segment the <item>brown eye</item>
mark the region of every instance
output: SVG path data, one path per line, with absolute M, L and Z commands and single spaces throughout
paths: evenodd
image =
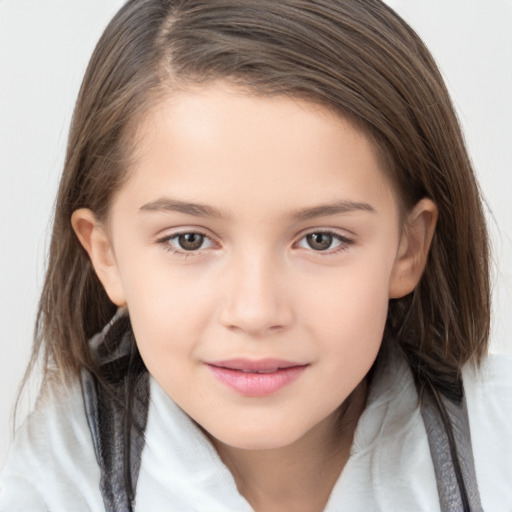
M 205 236 L 198 233 L 187 233 L 178 235 L 178 243 L 180 248 L 185 251 L 194 251 L 199 250 L 202 246 L 205 240 Z
M 311 249 L 318 251 L 322 251 L 326 250 L 330 248 L 333 242 L 333 235 L 329 233 L 324 233 L 318 232 L 320 233 L 312 233 L 307 235 L 306 238 L 308 244 Z

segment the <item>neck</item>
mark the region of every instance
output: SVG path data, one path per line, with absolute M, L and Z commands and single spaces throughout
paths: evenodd
M 337 410 L 292 444 L 281 448 L 265 450 L 249 450 L 231 447 L 216 440 L 212 440 L 221 458 L 233 475 L 239 491 L 247 500 L 256 512 L 270 512 L 288 510 L 313 512 L 324 510 L 332 490 L 348 459 L 355 429 L 366 402 L 367 388 L 364 380 Z

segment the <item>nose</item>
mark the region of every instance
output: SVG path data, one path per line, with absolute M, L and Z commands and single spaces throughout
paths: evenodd
M 225 286 L 224 298 L 220 315 L 221 323 L 230 330 L 244 333 L 253 337 L 259 337 L 282 331 L 291 325 L 293 318 L 292 306 L 286 285 L 283 269 L 269 257 L 265 258 L 252 255 L 231 263 L 224 280 Z

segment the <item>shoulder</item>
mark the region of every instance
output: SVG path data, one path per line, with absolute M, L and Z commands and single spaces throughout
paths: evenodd
M 512 509 L 512 488 L 510 484 L 512 480 L 512 357 L 507 355 L 500 355 L 492 354 L 487 357 L 478 369 L 469 365 L 463 369 L 463 378 L 466 397 L 477 478 L 484 510 L 495 511 Z
M 0 499 L 0 509 L 12 511 L 51 510 L 81 510 L 102 509 L 102 503 L 99 487 L 100 474 L 84 409 L 80 383 L 76 382 L 66 387 L 52 383 L 46 386 L 33 411 L 18 429 L 8 455 L 2 474 L 2 493 Z
M 512 386 L 512 377 L 510 373 L 512 369 L 512 355 L 506 354 L 495 354 L 491 353 L 484 358 L 479 368 L 469 364 L 463 368 L 463 374 L 464 382 L 469 381 L 476 381 L 479 385 L 483 385 L 500 383 L 503 385 L 510 387 Z
M 512 416 L 512 356 L 503 354 L 489 354 L 482 362 L 480 366 L 466 365 L 463 369 L 462 374 L 467 402 L 471 421 L 477 417 L 493 415 L 500 420 L 497 424 L 508 429 L 512 428 L 511 420 Z M 503 421 L 507 425 L 502 425 Z

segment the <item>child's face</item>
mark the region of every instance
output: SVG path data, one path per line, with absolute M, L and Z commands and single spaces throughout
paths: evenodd
M 373 363 L 381 343 L 389 299 L 409 293 L 419 278 L 410 259 L 411 246 L 401 235 L 398 203 L 368 139 L 341 118 L 308 102 L 283 97 L 259 98 L 220 86 L 207 86 L 172 96 L 149 115 L 139 130 L 138 158 L 133 173 L 112 204 L 105 237 L 97 226 L 97 249 L 90 251 L 97 271 L 111 298 L 120 305 L 126 301 L 140 352 L 151 374 L 180 407 L 217 439 L 229 445 L 248 448 L 269 448 L 289 445 L 325 419 L 333 418 L 338 407 L 362 380 Z

